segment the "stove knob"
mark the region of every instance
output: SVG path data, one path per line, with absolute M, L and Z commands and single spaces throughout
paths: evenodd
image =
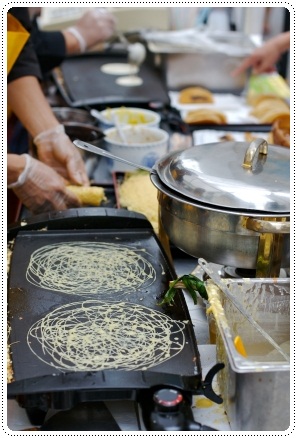
M 178 411 L 183 400 L 183 397 L 181 393 L 176 390 L 172 389 L 162 389 L 154 393 L 153 399 L 155 403 L 156 410 L 160 412 L 176 412 Z

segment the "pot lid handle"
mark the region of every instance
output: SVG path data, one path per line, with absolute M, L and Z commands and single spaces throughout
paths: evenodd
M 251 169 L 256 156 L 258 156 L 258 154 L 267 155 L 268 153 L 268 144 L 266 140 L 259 138 L 257 138 L 251 142 L 246 151 L 244 159 L 242 166 L 243 167 L 247 169 Z

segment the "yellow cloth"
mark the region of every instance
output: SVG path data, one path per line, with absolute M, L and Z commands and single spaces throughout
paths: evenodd
M 27 31 L 15 17 L 8 13 L 7 16 L 7 75 L 8 75 L 21 52 L 28 39 L 30 34 Z M 8 105 L 7 111 L 8 113 L 7 115 L 9 120 L 11 115 L 11 111 Z
M 7 15 L 7 74 L 8 74 L 16 61 L 23 48 L 29 37 L 29 34 L 25 28 L 21 24 L 18 20 L 9 13 Z

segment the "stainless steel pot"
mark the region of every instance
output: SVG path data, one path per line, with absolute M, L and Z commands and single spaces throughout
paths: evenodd
M 150 172 L 152 183 L 158 188 L 160 238 L 167 247 L 167 236 L 178 248 L 195 257 L 204 258 L 211 262 L 248 269 L 256 269 L 256 277 L 270 277 L 279 276 L 281 266 L 289 267 L 289 234 L 290 230 L 289 217 L 290 203 L 289 150 L 280 146 L 270 145 L 263 139 L 256 139 L 250 144 L 243 142 L 221 142 L 197 146 L 181 151 L 169 153 L 157 162 L 152 169 L 144 167 L 78 140 L 73 141 L 76 146 L 87 151 L 121 161 Z
M 158 190 L 159 212 L 160 222 L 171 242 L 185 252 L 197 258 L 201 257 L 211 262 L 247 269 L 256 269 L 258 277 L 270 277 L 279 275 L 280 267 L 289 267 L 290 260 L 289 235 L 289 153 L 285 148 L 274 146 L 269 147 L 264 140 L 259 139 L 251 144 L 229 142 L 198 146 L 182 152 L 170 154 L 158 163 L 156 172 L 151 172 L 151 180 Z M 224 146 L 227 152 L 233 151 L 231 156 L 226 155 L 223 161 Z M 243 158 L 241 164 L 234 156 L 238 153 Z M 210 158 L 209 150 L 212 154 Z

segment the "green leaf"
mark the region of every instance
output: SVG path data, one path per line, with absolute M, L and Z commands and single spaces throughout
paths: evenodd
M 168 304 L 172 304 L 175 296 L 179 289 L 174 287 L 178 282 L 182 282 L 185 286 L 185 288 L 190 294 L 195 305 L 198 301 L 197 296 L 197 292 L 203 298 L 207 300 L 208 298 L 207 292 L 203 281 L 191 274 L 187 274 L 189 275 L 184 275 L 171 282 L 171 286 L 165 294 L 163 299 L 160 301 L 159 305 Z

